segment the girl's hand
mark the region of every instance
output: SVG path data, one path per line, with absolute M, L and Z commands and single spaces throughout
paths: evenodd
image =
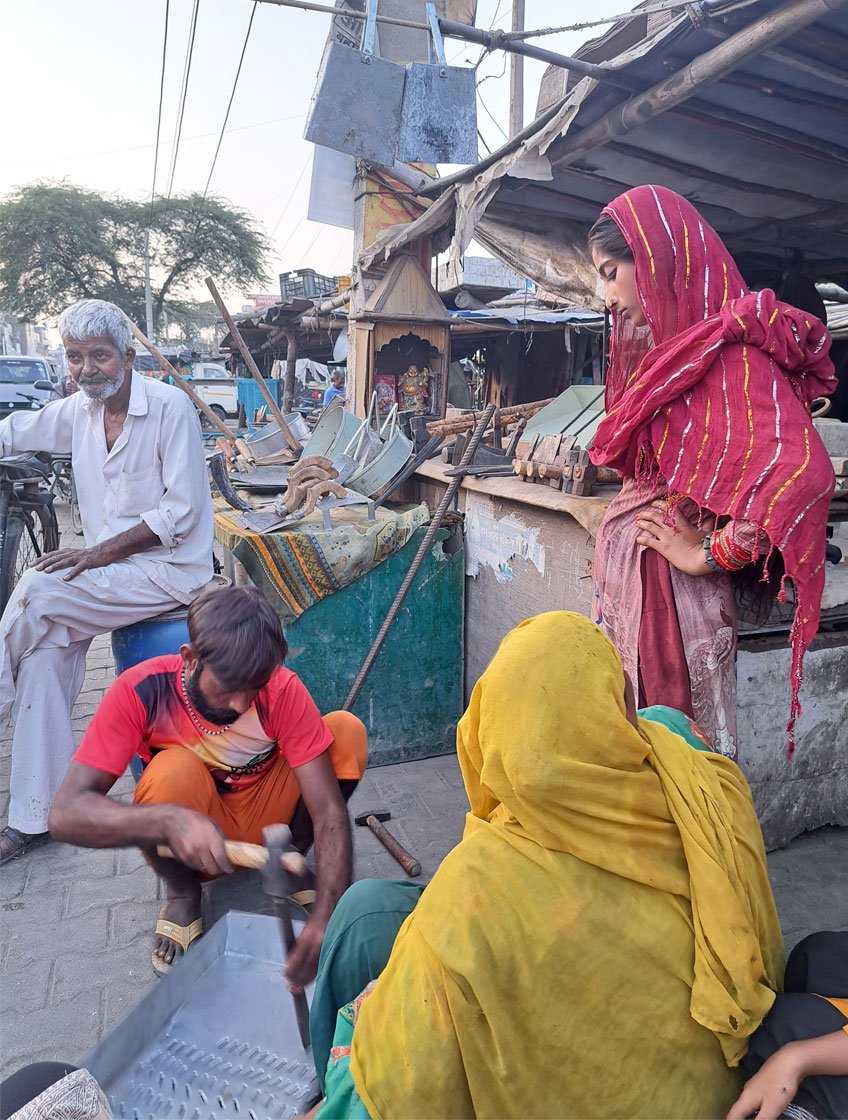
M 799 1049 L 790 1043 L 779 1050 L 766 1061 L 760 1069 L 746 1084 L 740 1096 L 728 1113 L 727 1120 L 745 1120 L 752 1115 L 761 1120 L 779 1120 L 786 1107 L 795 1097 L 804 1074 Z
M 663 501 L 656 501 L 647 509 L 636 515 L 635 521 L 640 532 L 636 539 L 638 544 L 654 550 L 667 559 L 677 569 L 691 575 L 709 575 L 711 570 L 704 557 L 703 548 L 704 537 L 714 528 L 715 518 L 711 515 L 705 517 L 700 528 L 693 526 L 678 509 L 675 514 L 673 526 L 665 523 L 667 504 Z

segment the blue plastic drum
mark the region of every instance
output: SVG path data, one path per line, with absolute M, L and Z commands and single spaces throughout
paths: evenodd
M 117 674 L 147 659 L 163 655 L 178 653 L 181 645 L 188 643 L 187 607 L 183 607 L 113 631 L 112 636 L 112 648 Z
M 113 631 L 111 641 L 117 675 L 142 661 L 159 656 L 178 653 L 181 646 L 188 643 L 187 607 L 181 607 Z M 142 762 L 135 754 L 130 762 L 130 769 L 137 782 L 142 772 Z
M 142 661 L 159 656 L 178 653 L 181 646 L 188 643 L 187 606 L 182 606 L 113 631 L 111 641 L 117 675 Z M 227 587 L 231 583 L 224 576 L 216 576 L 204 590 Z M 130 768 L 137 781 L 141 773 L 141 763 L 136 755 L 131 762 Z

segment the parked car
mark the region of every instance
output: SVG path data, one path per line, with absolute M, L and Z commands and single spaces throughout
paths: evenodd
M 15 355 L 0 355 L 0 417 L 9 416 L 11 412 L 37 410 L 50 400 L 61 395 L 59 376 L 53 364 L 49 359 L 39 356 Z M 54 386 L 51 391 L 44 387 L 35 388 L 35 382 L 49 382 Z

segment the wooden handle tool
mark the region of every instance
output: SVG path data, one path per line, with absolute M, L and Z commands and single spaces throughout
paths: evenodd
M 247 367 L 256 382 L 269 409 L 292 451 L 299 455 L 301 451 L 301 447 L 287 424 L 283 415 L 272 395 L 241 334 L 223 302 L 212 277 L 207 277 L 205 282 L 219 311 L 240 351 Z
M 225 848 L 228 859 L 235 867 L 261 870 L 268 863 L 268 850 L 263 846 L 244 842 L 232 841 L 225 841 Z M 302 876 L 308 870 L 305 858 L 299 852 L 287 852 L 280 856 L 282 866 L 291 874 Z M 170 847 L 166 845 L 157 845 L 157 854 L 164 858 L 177 858 Z
M 161 364 L 173 378 L 176 384 L 187 394 L 198 409 L 216 428 L 230 444 L 235 445 L 236 439 L 233 433 L 202 399 L 157 348 L 154 344 L 147 339 L 135 324 L 130 323 L 132 332 L 135 337 Z

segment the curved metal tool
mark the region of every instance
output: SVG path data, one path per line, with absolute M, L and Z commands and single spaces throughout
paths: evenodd
M 217 452 L 207 458 L 209 473 L 217 490 L 228 504 L 233 508 L 242 511 L 254 511 L 254 506 L 239 495 L 233 487 L 226 467 L 225 458 L 222 452 Z

